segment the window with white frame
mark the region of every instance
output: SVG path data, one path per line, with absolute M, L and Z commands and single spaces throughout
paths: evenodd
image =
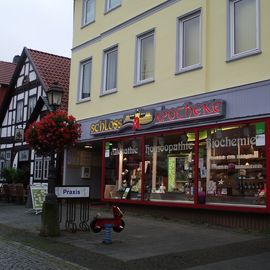
M 28 120 L 31 115 L 35 107 L 36 103 L 36 96 L 30 96 L 28 100 Z
M 3 168 L 4 169 L 6 167 L 5 165 L 6 157 L 5 159 L 6 155 L 5 151 L 1 151 L 0 154 L 0 178 L 2 181 L 3 177 L 1 172 Z
M 94 21 L 95 17 L 95 0 L 84 0 L 83 3 L 83 11 L 82 22 L 82 26 L 86 25 Z
M 2 175 L 2 169 L 6 168 L 5 167 L 5 161 L 0 159 L 0 180 L 4 179 L 4 177 Z
M 106 94 L 109 93 L 116 91 L 117 85 L 117 70 L 118 50 L 118 46 L 115 46 L 111 48 L 104 51 L 103 62 L 103 81 L 102 94 Z
M 50 159 L 51 158 L 47 157 L 45 159 L 44 157 L 43 164 L 43 179 L 47 179 L 46 180 L 48 179 L 49 169 L 49 163 Z
M 107 12 L 121 5 L 121 0 L 107 0 L 106 3 L 106 12 Z
M 229 42 L 228 55 L 229 59 L 232 58 L 236 58 L 253 54 L 258 53 L 260 49 L 259 46 L 259 0 L 229 0 Z
M 181 72 L 201 67 L 201 45 L 202 47 L 201 38 L 201 11 L 196 11 L 196 12 L 183 16 L 178 19 L 178 29 L 177 52 L 177 72 Z
M 34 180 L 46 180 L 48 179 L 49 163 L 50 158 L 49 157 L 45 157 L 37 156 L 35 157 L 34 166 Z
M 141 35 L 137 36 L 137 54 L 136 61 L 137 65 L 136 70 L 136 82 L 134 83 L 138 84 L 154 80 L 154 30 L 151 31 Z
M 90 97 L 91 85 L 92 63 L 92 59 L 89 59 L 80 63 L 80 78 L 79 97 L 79 101 L 82 100 L 91 98 Z
M 25 101 L 21 100 L 17 102 L 16 115 L 16 120 L 17 124 L 18 122 L 22 122 L 23 120 L 23 108 L 24 102 Z
M 34 164 L 34 179 L 37 180 L 41 180 L 42 178 L 42 165 L 43 161 L 42 158 L 38 158 L 40 159 L 35 159 Z

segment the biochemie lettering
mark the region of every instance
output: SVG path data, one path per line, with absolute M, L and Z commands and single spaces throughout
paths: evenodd
M 176 144 L 157 145 L 159 146 L 157 146 L 145 145 L 145 153 L 149 155 L 155 151 L 160 152 L 166 152 L 170 153 L 176 151 L 180 151 L 191 150 L 193 149 L 193 145 L 189 143 L 186 143 L 180 142 Z
M 224 137 L 226 138 L 218 139 L 206 139 L 207 147 L 208 148 L 233 147 L 235 147 L 239 145 L 241 146 L 250 145 L 255 145 L 256 143 L 256 137 L 252 137 L 236 138 L 232 138 Z

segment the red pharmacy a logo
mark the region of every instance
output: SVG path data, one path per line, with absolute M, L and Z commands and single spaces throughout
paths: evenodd
M 140 128 L 140 120 L 139 116 L 135 116 L 133 122 L 133 124 L 132 129 L 135 130 Z

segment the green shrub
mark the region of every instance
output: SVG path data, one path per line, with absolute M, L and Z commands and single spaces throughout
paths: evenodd
M 15 183 L 25 183 L 26 179 L 26 173 L 25 171 L 21 169 L 17 169 L 12 167 L 13 168 L 3 168 L 1 171 L 2 175 L 5 179 L 8 184 Z

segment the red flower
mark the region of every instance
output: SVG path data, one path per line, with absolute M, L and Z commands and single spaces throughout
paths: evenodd
M 35 122 L 29 126 L 30 127 L 26 130 L 25 137 L 26 142 L 37 152 L 43 154 L 47 154 L 51 153 L 55 151 L 62 151 L 66 147 L 75 145 L 77 141 L 81 134 L 80 125 L 76 121 L 76 120 L 73 116 L 69 115 L 64 111 L 58 110 L 58 111 L 50 113 L 43 117 L 39 122 Z

